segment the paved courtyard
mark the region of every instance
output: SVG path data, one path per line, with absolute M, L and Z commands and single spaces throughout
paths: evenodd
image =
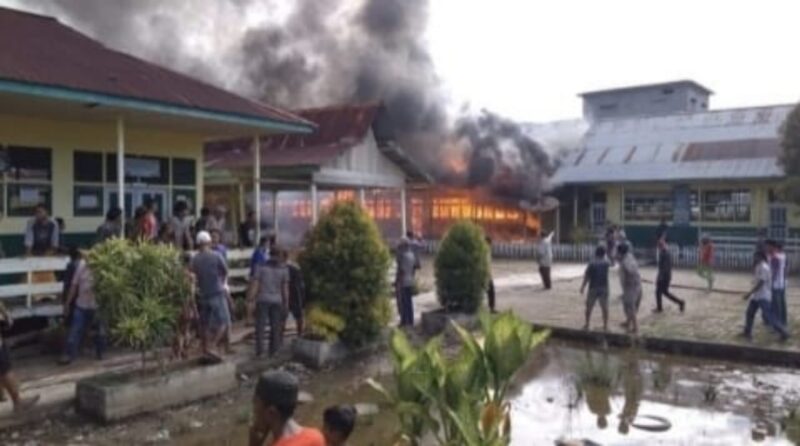
M 718 272 L 714 292 L 703 290 L 704 281 L 691 270 L 674 270 L 672 293 L 687 301 L 685 313 L 681 314 L 678 307 L 665 299 L 663 313 L 654 315 L 655 301 L 653 280 L 657 272 L 651 267 L 644 267 L 641 274 L 645 280 L 643 298 L 639 313 L 640 333 L 646 336 L 748 345 L 800 350 L 800 330 L 786 343 L 777 342 L 777 337 L 766 329 L 757 314 L 752 343 L 737 336 L 743 331 L 745 309 L 747 304 L 741 297 L 751 286 L 751 276 L 746 272 Z M 497 293 L 497 310 L 512 309 L 521 316 L 537 324 L 581 329 L 584 322 L 585 297 L 578 294 L 585 265 L 571 264 L 556 264 L 553 269 L 553 290 L 543 291 L 534 261 L 496 260 L 493 269 Z M 417 313 L 438 307 L 433 290 L 432 258 L 426 260 L 420 278 L 423 290 L 430 290 L 415 299 Z M 611 271 L 611 293 L 609 330 L 623 333 L 620 323 L 624 320 L 616 269 Z M 789 330 L 800 326 L 800 281 L 791 277 L 787 294 Z M 603 329 L 599 307 L 595 307 L 591 325 L 592 330 Z

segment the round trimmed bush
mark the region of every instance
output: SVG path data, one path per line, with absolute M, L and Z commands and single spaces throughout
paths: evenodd
M 345 324 L 338 334 L 340 339 L 347 344 L 357 346 L 375 339 L 388 322 L 390 312 L 388 296 L 388 270 L 390 262 L 390 254 L 374 222 L 361 207 L 351 202 L 336 203 L 328 212 L 324 213 L 306 238 L 304 248 L 299 260 L 307 287 L 307 302 L 325 312 L 330 313 L 344 320 Z
M 455 223 L 448 231 L 441 243 L 435 261 L 435 277 L 437 294 L 439 302 L 446 310 L 473 313 L 479 309 L 487 287 L 489 278 L 489 253 L 482 229 L 474 223 L 466 220 Z

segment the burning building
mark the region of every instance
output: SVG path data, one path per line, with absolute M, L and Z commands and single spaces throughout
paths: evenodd
M 524 175 L 517 175 L 502 158 L 502 153 L 491 152 L 485 136 L 482 141 L 484 148 L 478 160 L 467 139 L 458 139 L 459 150 L 441 152 L 455 165 L 440 169 L 432 176 L 397 146 L 391 127 L 382 118 L 383 108 L 376 103 L 301 110 L 296 113 L 318 126 L 315 132 L 305 135 L 273 135 L 259 139 L 260 151 L 261 202 L 259 208 L 263 230 L 276 232 L 284 244 L 297 245 L 320 213 L 338 201 L 357 201 L 362 204 L 387 238 L 397 238 L 409 229 L 425 238 L 439 239 L 454 220 L 468 219 L 479 223 L 492 238 L 505 241 L 521 241 L 537 235 L 540 227 L 539 214 L 544 208 L 524 199 L 525 181 L 533 181 Z M 206 147 L 206 177 L 205 202 L 207 206 L 228 210 L 231 221 L 239 222 L 253 206 L 253 142 L 250 138 L 209 143 Z M 478 170 L 486 177 L 469 174 L 467 169 Z M 481 165 L 491 159 L 492 166 Z

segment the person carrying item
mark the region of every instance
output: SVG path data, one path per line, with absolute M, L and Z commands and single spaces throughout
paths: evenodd
M 94 280 L 92 272 L 86 260 L 82 259 L 76 268 L 64 306 L 64 318 L 68 317 L 71 310 L 72 318 L 66 342 L 64 353 L 59 361 L 62 366 L 72 363 L 77 357 L 80 346 L 86 331 L 94 327 L 94 338 L 96 359 L 101 360 L 105 352 L 106 342 L 104 324 L 100 320 L 97 313 L 98 307 L 94 292 Z
M 270 330 L 269 351 L 270 356 L 275 355 L 281 347 L 285 315 L 288 309 L 289 287 L 289 270 L 281 261 L 281 253 L 277 247 L 271 247 L 269 253 L 270 259 L 262 266 L 258 268 L 255 276 L 251 281 L 248 290 L 248 302 L 255 302 L 256 324 L 255 328 L 256 348 L 256 356 L 260 357 L 263 353 L 263 337 L 267 322 L 269 321 Z
M 537 248 L 537 261 L 539 265 L 539 273 L 545 290 L 550 290 L 552 286 L 551 281 L 551 269 L 553 261 L 552 240 L 554 233 L 553 231 L 546 236 L 541 236 Z
M 704 235 L 701 240 L 701 245 L 699 253 L 699 258 L 697 274 L 699 276 L 707 281 L 708 292 L 713 289 L 714 279 L 713 265 L 714 261 L 714 243 L 708 235 Z
M 322 432 L 326 442 L 326 446 L 347 446 L 347 441 L 355 427 L 357 416 L 356 409 L 352 406 L 346 405 L 330 406 L 324 411 L 323 418 L 323 430 Z
M 34 216 L 27 222 L 24 239 L 24 244 L 27 256 L 43 256 L 55 253 L 58 249 L 60 245 L 60 233 L 58 225 L 55 220 L 49 217 L 46 205 L 41 203 L 35 206 L 34 212 Z
M 678 305 L 682 314 L 685 309 L 685 301 L 678 298 L 670 292 L 670 287 L 672 275 L 672 257 L 667 245 L 666 240 L 662 238 L 658 243 L 659 252 L 657 257 L 658 261 L 658 270 L 657 274 L 655 295 L 656 299 L 656 307 L 653 312 L 659 313 L 663 312 L 662 301 L 662 296 L 666 297 L 670 300 Z
M 606 252 L 604 247 L 598 246 L 595 252 L 595 258 L 588 264 L 584 274 L 583 282 L 580 289 L 582 295 L 588 283 L 588 292 L 586 301 L 584 330 L 589 330 L 591 316 L 595 303 L 599 303 L 602 312 L 603 328 L 604 332 L 608 330 L 608 310 L 609 290 L 608 273 L 609 275 L 610 264 L 606 259 Z
M 201 231 L 197 236 L 196 244 L 199 250 L 192 260 L 191 269 L 196 278 L 199 298 L 200 332 L 202 350 L 205 355 L 221 359 L 222 353 L 215 355 L 210 348 L 221 348 L 221 343 L 231 323 L 231 319 L 224 286 L 228 273 L 227 264 L 222 256 L 211 250 L 211 235 L 205 231 Z
M 325 446 L 325 440 L 321 432 L 316 429 L 303 427 L 294 420 L 294 414 L 298 404 L 299 382 L 295 376 L 285 371 L 267 371 L 260 376 L 256 385 L 253 400 L 252 423 L 249 429 L 249 446 Z
M 623 324 L 627 332 L 634 334 L 638 333 L 638 326 L 637 315 L 642 295 L 642 290 L 641 279 L 637 262 L 628 244 L 622 244 L 617 247 L 617 256 L 620 264 L 619 273 L 620 282 L 622 290 L 622 303 L 626 319 Z
M 12 365 L 9 350 L 1 330 L 0 331 L 0 392 L 7 392 L 12 401 L 14 412 L 21 412 L 31 408 L 39 401 L 40 396 L 36 395 L 26 398 L 22 398 L 20 394 L 18 382 L 12 372 Z M 5 328 L 10 329 L 13 325 L 13 320 L 10 314 L 0 301 L 0 328 Z
M 773 313 L 771 304 L 772 294 L 772 273 L 770 269 L 766 255 L 760 251 L 756 251 L 754 255 L 754 285 L 752 289 L 743 296 L 744 300 L 749 300 L 745 315 L 745 326 L 742 335 L 748 340 L 752 340 L 752 329 L 754 320 L 756 313 L 760 310 L 768 326 L 778 333 L 781 341 L 785 341 L 790 337 L 784 325 L 778 321 Z

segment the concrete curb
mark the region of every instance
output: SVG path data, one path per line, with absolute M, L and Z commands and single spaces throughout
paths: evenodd
M 800 368 L 800 351 L 775 349 L 755 346 L 743 345 L 643 336 L 635 337 L 622 333 L 590 331 L 563 327 L 551 326 L 533 323 L 534 327 L 538 329 L 549 329 L 554 338 L 598 345 L 608 345 L 618 347 L 625 347 L 638 346 L 649 351 L 663 353 L 710 359 L 739 362 L 756 363 L 762 365 L 771 365 L 794 368 Z

